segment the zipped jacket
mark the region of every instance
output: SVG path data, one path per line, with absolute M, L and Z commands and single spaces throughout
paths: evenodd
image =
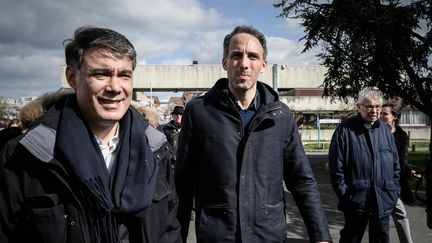
M 399 187 L 400 169 L 397 148 L 395 144 L 394 138 L 388 127 L 380 120 L 375 121 L 370 129 L 366 128 L 363 120 L 360 115 L 354 117 L 346 120 L 340 124 L 333 135 L 329 151 L 329 166 L 331 183 L 334 190 L 339 199 L 338 208 L 342 211 L 348 213 L 373 213 L 379 218 L 386 217 L 390 215 L 399 196 L 400 186 Z
M 214 87 L 203 96 L 197 97 L 188 103 L 183 116 L 175 169 L 176 188 L 179 196 L 179 210 L 178 215 L 182 230 L 183 241 L 187 236 L 191 210 L 194 197 L 196 217 L 196 235 L 198 242 L 241 242 L 283 242 L 286 237 L 287 229 L 285 214 L 285 198 L 283 180 L 295 200 L 306 224 L 311 242 L 331 239 L 329 234 L 316 183 L 302 145 L 293 115 L 287 106 L 278 100 L 277 94 L 267 85 L 258 81 L 257 88 L 260 98 L 259 106 L 247 129 L 243 128 L 241 116 L 228 94 L 228 80 L 224 78 L 217 81 Z

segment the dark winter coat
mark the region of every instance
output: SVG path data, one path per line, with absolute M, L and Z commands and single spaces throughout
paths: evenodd
M 373 212 L 380 218 L 388 216 L 392 211 L 399 195 L 399 175 L 400 171 L 398 155 L 393 136 L 388 128 L 383 122 L 379 120 L 373 123 L 370 129 L 366 128 L 362 118 L 358 115 L 341 123 L 333 135 L 331 142 L 329 153 L 329 161 L 330 177 L 333 188 L 339 199 L 338 209 L 347 213 L 368 213 Z
M 164 134 L 155 128 L 149 126 L 146 131 L 146 134 L 149 139 L 149 143 L 157 161 L 158 167 L 158 171 L 156 188 L 152 203 L 144 219 L 144 238 L 143 243 L 182 243 L 181 236 L 180 225 L 176 217 L 178 205 L 178 199 L 175 189 L 172 162 L 171 162 L 173 153 Z
M 178 141 L 179 133 L 181 127 L 175 125 L 173 120 L 162 126 L 162 130 L 165 135 L 166 136 L 168 141 L 171 146 L 172 150 L 173 150 L 175 154 L 177 150 L 178 145 Z M 176 160 L 176 154 L 175 155 L 174 153 L 173 164 L 174 164 Z
M 242 119 L 239 112 L 228 94 L 228 79 L 220 79 L 205 95 L 194 99 L 188 103 L 183 116 L 175 174 L 177 191 L 179 196 L 179 218 L 182 228 L 182 237 L 186 240 L 193 200 L 195 199 L 196 222 L 195 223 L 198 242 L 240 242 L 277 242 L 283 242 L 286 237 L 287 229 L 285 214 L 285 199 L 283 180 L 294 198 L 303 216 L 311 242 L 331 239 L 314 177 L 300 139 L 293 115 L 287 106 L 278 100 L 277 94 L 268 86 L 260 82 L 256 83 L 260 98 L 260 104 L 247 129 L 243 129 Z
M 48 148 L 54 148 L 57 126 L 60 116 L 60 111 L 53 108 L 48 111 L 41 121 L 41 124 L 25 135 L 30 142 L 36 147 L 31 151 L 38 151 L 42 154 L 33 154 L 19 143 L 21 138 L 11 141 L 1 153 L 0 163 L 0 242 L 50 242 L 57 243 L 66 242 L 77 243 L 90 242 L 90 237 L 82 203 L 76 193 L 78 186 L 68 171 L 58 159 L 54 151 Z M 149 143 L 153 144 L 153 151 L 161 168 L 157 180 L 157 187 L 151 207 L 148 211 L 148 215 L 158 215 L 158 218 L 148 218 L 118 217 L 119 239 L 123 242 L 181 242 L 178 223 L 175 218 L 177 201 L 169 169 L 163 168 L 170 158 L 166 151 L 166 140 L 154 141 L 150 138 Z M 51 161 L 42 161 L 37 158 L 44 157 L 52 157 Z
M 406 203 L 413 203 L 415 200 L 414 194 L 411 189 L 408 180 L 412 178 L 411 173 L 412 169 L 408 163 L 408 154 L 409 138 L 407 134 L 401 127 L 397 126 L 395 131 L 393 134 L 398 153 L 400 165 L 401 172 L 400 173 L 400 180 L 401 192 L 400 196 L 402 201 Z

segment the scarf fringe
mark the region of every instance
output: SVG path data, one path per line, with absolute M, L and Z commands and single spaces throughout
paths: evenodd
M 112 198 L 109 198 L 110 193 L 107 189 L 104 182 L 103 183 L 103 178 L 99 177 L 93 177 L 95 178 L 90 178 L 84 181 L 85 184 L 92 193 L 91 196 L 92 194 L 97 201 L 98 201 L 100 206 L 102 206 L 105 211 L 111 211 L 113 208 Z

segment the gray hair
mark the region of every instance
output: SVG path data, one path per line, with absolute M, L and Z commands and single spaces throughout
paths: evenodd
M 361 105 L 364 104 L 365 100 L 374 99 L 378 99 L 381 105 L 382 103 L 383 105 L 383 97 L 381 93 L 377 88 L 373 87 L 367 87 L 363 89 L 358 93 L 357 104 L 357 105 Z
M 110 29 L 90 27 L 81 27 L 75 30 L 74 37 L 63 42 L 65 45 L 65 52 L 66 64 L 71 67 L 76 74 L 80 69 L 84 52 L 88 49 L 94 47 L 107 48 L 117 57 L 127 56 L 131 59 L 134 71 L 136 64 L 136 52 L 132 44 L 126 37 L 119 33 Z
M 262 33 L 255 28 L 251 26 L 247 26 L 243 25 L 244 26 L 237 26 L 232 32 L 225 36 L 223 44 L 223 57 L 227 57 L 229 50 L 229 45 L 230 41 L 234 35 L 241 33 L 244 33 L 249 34 L 257 38 L 261 45 L 263 49 L 263 56 L 264 60 L 266 60 L 268 51 L 267 48 L 267 44 L 266 39 L 263 33 Z

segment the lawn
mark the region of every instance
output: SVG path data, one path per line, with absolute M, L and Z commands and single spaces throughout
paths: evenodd
M 418 171 L 422 171 L 426 168 L 425 167 L 430 155 L 428 151 L 418 151 L 414 152 L 410 151 L 408 154 L 408 162 L 414 170 Z

